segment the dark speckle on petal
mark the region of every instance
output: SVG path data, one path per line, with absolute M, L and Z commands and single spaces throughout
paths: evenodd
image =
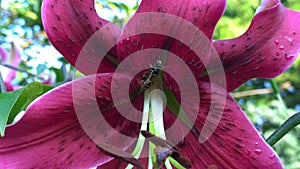
M 56 16 L 59 21 L 61 21 L 61 17 L 58 15 L 56 15 Z
M 68 159 L 69 159 L 73 156 L 73 152 L 70 152 L 67 158 Z
M 59 153 L 65 150 L 63 149 L 65 148 L 59 148 L 57 152 Z

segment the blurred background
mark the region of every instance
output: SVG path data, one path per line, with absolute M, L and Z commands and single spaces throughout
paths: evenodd
M 0 62 L 0 67 L 5 67 L 11 69 L 17 70 L 17 75 L 12 82 L 12 86 L 23 86 L 33 81 L 37 81 L 56 86 L 81 76 L 82 75 L 64 60 L 60 53 L 55 50 L 50 44 L 43 29 L 40 13 L 40 9 L 42 0 L 0 0 L 1 7 L 0 10 L 1 15 L 0 22 L 0 46 L 7 51 L 10 58 L 14 56 L 13 48 L 17 48 L 21 54 L 21 62 L 16 66 L 10 66 L 8 63 Z M 231 93 L 241 106 L 255 126 L 266 138 L 280 126 L 284 121 L 297 112 L 300 112 L 300 60 L 299 57 L 289 70 L 280 76 L 272 80 L 258 79 L 251 80 L 236 90 Z M 224 39 L 237 37 L 243 33 L 248 27 L 257 7 L 259 6 L 260 0 L 228 0 L 227 10 L 215 29 L 214 39 Z M 122 27 L 134 13 L 139 4 L 139 1 L 131 0 L 96 0 L 97 11 L 100 16 Z M 300 169 L 300 127 L 298 126 L 277 143 L 274 148 L 281 158 L 287 169 Z M 300 4 L 299 0 L 282 0 L 283 4 L 291 9 L 300 11 Z M 15 42 L 13 46 L 11 42 Z

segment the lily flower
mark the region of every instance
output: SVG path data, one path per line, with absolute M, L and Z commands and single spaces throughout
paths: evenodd
M 19 50 L 15 47 L 14 43 L 11 43 L 11 51 L 9 54 L 11 56 L 8 56 L 8 53 L 1 47 L 0 48 L 0 63 L 3 65 L 9 65 L 14 67 L 18 67 L 21 61 L 21 58 Z M 3 66 L 0 66 L 1 69 L 0 70 L 3 77 L 4 82 L 7 91 L 13 91 L 14 89 L 12 82 L 15 78 L 16 74 L 16 70 L 11 69 Z
M 60 86 L 37 99 L 29 105 L 23 118 L 15 124 L 8 126 L 4 137 L 0 139 L 0 166 L 6 168 L 133 168 L 128 162 L 139 168 L 147 167 L 211 169 L 222 168 L 283 168 L 281 161 L 272 148 L 266 143 L 247 118 L 242 110 L 229 93 L 251 78 L 260 77 L 268 78 L 277 76 L 285 70 L 293 63 L 300 47 L 300 13 L 287 9 L 277 0 L 264 0 L 252 21 L 251 25 L 245 34 L 237 38 L 212 42 L 212 37 L 215 26 L 225 10 L 226 0 L 180 0 L 176 1 L 164 0 L 142 0 L 137 12 L 122 29 L 97 16 L 94 6 L 94 1 L 70 0 L 61 1 L 53 0 L 43 0 L 42 17 L 45 30 L 51 42 L 71 64 L 87 76 Z M 173 59 L 173 55 L 177 56 L 181 59 Z M 98 57 L 103 55 L 103 62 Z

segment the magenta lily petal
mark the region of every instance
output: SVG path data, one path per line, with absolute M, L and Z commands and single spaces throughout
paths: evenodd
M 97 167 L 97 169 L 120 169 L 118 168 L 122 169 L 127 167 L 128 165 L 128 163 L 118 159 L 114 159 L 102 165 Z M 145 168 L 147 168 L 148 164 L 148 158 L 139 158 L 138 160 L 142 165 Z M 145 153 L 141 156 L 146 156 L 149 152 L 149 144 L 146 142 L 144 145 L 142 152 L 143 153 Z M 132 168 L 136 169 L 141 169 L 139 168 L 135 166 L 135 167 Z M 132 151 L 133 151 L 132 147 L 131 150 Z
M 152 85 L 169 88 L 178 100 L 189 118 L 195 120 L 194 126 L 189 128 L 167 108 L 164 113 L 164 118 L 167 140 L 178 147 L 183 152 L 175 152 L 187 159 L 182 162 L 190 161 L 194 169 L 229 168 L 271 168 L 278 169 L 283 167 L 277 155 L 258 133 L 235 101 L 228 93 L 252 77 L 273 77 L 283 72 L 295 59 L 299 45 L 299 30 L 297 29 L 299 13 L 286 9 L 276 0 L 264 0 L 248 31 L 239 38 L 213 42 L 225 67 L 228 89 L 203 80 L 196 82 L 190 75 L 198 77 L 202 74 L 206 64 L 211 60 L 210 66 L 215 66 L 215 78 L 219 76 L 219 67 L 214 65 L 216 57 L 211 43 L 214 27 L 224 11 L 226 0 L 213 1 L 203 0 L 183 1 L 143 0 L 137 12 L 122 30 L 97 16 L 92 0 L 87 2 L 66 0 L 59 2 L 55 0 L 43 1 L 42 17 L 46 32 L 54 46 L 78 69 L 85 74 L 100 72 L 112 72 L 118 64 L 117 83 L 113 84 L 113 74 L 100 74 L 84 78 L 62 86 L 45 95 L 31 105 L 20 122 L 8 128 L 6 137 L 0 140 L 0 157 L 5 157 L 5 166 L 15 165 L 13 158 L 22 159 L 18 164 L 23 164 L 29 167 L 51 167 L 55 164 L 61 168 L 82 168 L 94 166 L 109 168 L 125 167 L 129 162 L 146 166 L 149 158 L 141 158 L 138 163 L 135 158 L 121 158 L 122 154 L 130 153 L 134 148 L 139 132 L 142 113 L 132 108 L 142 111 L 143 94 L 139 95 L 130 105 L 127 101 L 127 93 L 131 93 L 140 86 Z M 159 62 L 167 74 L 165 78 L 152 81 L 154 76 L 159 76 Z M 37 157 L 33 164 L 27 164 L 29 157 L 21 158 L 29 152 L 34 158 L 46 153 L 40 161 Z M 102 64 L 97 63 L 98 56 L 108 52 Z M 133 78 L 129 91 L 126 87 L 129 77 Z M 199 38 L 195 38 L 200 29 L 204 34 Z M 142 154 L 149 155 L 146 145 Z M 113 97 L 110 91 L 115 91 L 117 97 Z M 182 91 L 180 86 L 192 90 Z M 114 104 L 117 108 L 110 107 L 114 98 Z M 152 69 L 146 74 L 145 69 L 150 69 L 152 64 Z M 118 145 L 118 149 L 113 148 L 112 145 Z M 192 88 L 196 86 L 200 93 Z M 172 54 L 179 57 L 173 59 Z M 172 122 L 177 122 L 175 128 Z M 104 111 L 99 113 L 97 108 Z M 12 139 L 18 140 L 15 144 Z M 191 31 L 195 25 L 196 30 Z M 184 66 L 179 65 L 184 61 Z M 95 81 L 96 87 L 92 86 Z
M 300 12 L 293 11 L 286 8 L 278 1 L 270 0 L 265 0 L 262 7 L 259 10 L 246 33 L 235 39 L 214 41 L 214 45 L 220 55 L 222 61 L 226 72 L 228 91 L 232 91 L 248 80 L 255 77 L 270 78 L 277 76 L 287 69 L 293 62 L 299 53 L 300 43 Z
M 3 49 L 0 45 L 0 55 L 2 64 L 4 62 L 6 62 L 7 58 L 7 54 L 5 49 Z
M 192 1 L 157 1 L 143 0 L 136 13 L 124 27 L 118 41 L 117 50 L 118 48 L 118 59 L 123 60 L 128 58 L 132 54 L 139 51 L 139 58 L 132 61 L 138 68 L 141 63 L 146 62 L 149 64 L 156 65 L 152 60 L 156 60 L 160 57 L 164 57 L 162 50 L 165 50 L 176 55 L 178 57 L 182 59 L 189 67 L 195 76 L 199 76 L 205 68 L 204 64 L 207 64 L 210 56 L 210 50 L 212 46 L 211 39 L 215 25 L 223 13 L 225 6 L 225 0 L 211 1 L 200 0 Z M 143 53 L 146 49 L 162 49 L 158 54 Z M 164 54 L 168 57 L 165 64 L 168 65 L 176 64 L 173 58 L 169 58 L 169 54 Z M 181 73 L 178 67 L 173 67 L 173 72 Z M 199 53 L 195 54 L 195 50 L 202 51 Z M 150 60 L 147 56 L 153 56 Z M 185 73 L 182 73 L 183 78 Z
M 213 32 L 218 21 L 222 15 L 225 9 L 226 4 L 226 0 L 217 0 L 213 1 L 207 0 L 195 0 L 191 1 L 179 0 L 175 1 L 169 0 L 160 1 L 162 0 L 143 0 L 138 8 L 137 13 L 154 12 L 159 12 L 171 14 L 176 16 L 181 17 L 189 21 L 195 25 L 206 34 L 209 39 L 212 39 Z
M 113 159 L 115 160 L 112 160 L 96 168 L 99 169 L 122 169 L 127 167 L 128 165 L 129 164 L 125 162 L 117 159 Z M 148 158 L 142 158 L 144 159 L 139 159 L 139 161 L 142 165 L 143 163 L 143 166 L 148 166 Z M 135 167 L 132 168 L 135 169 L 139 169 L 141 168 Z M 142 152 L 146 152 L 148 151 L 144 151 Z
M 203 129 L 205 124 L 212 128 L 215 122 L 217 126 L 216 130 L 211 131 L 212 135 L 203 143 L 199 143 L 199 136 L 191 131 L 188 133 L 184 133 L 185 124 L 181 123 L 174 127 L 174 122 L 179 119 L 168 109 L 164 112 L 164 119 L 167 137 L 167 141 L 176 143 L 179 137 L 183 140 L 176 145 L 181 151 L 183 157 L 192 163 L 192 169 L 210 169 L 218 168 L 227 169 L 237 168 L 235 169 L 246 168 L 261 168 L 284 169 L 279 158 L 274 151 L 264 140 L 253 126 L 239 106 L 228 93 L 225 97 L 223 94 L 226 90 L 216 84 L 211 84 L 203 81 L 199 83 L 199 88 L 201 91 L 201 98 L 200 109 L 194 127 L 200 131 Z M 125 168 L 127 163 L 116 159 L 98 167 L 99 168 Z M 225 108 L 223 112 L 210 110 L 209 106 L 214 106 L 211 109 L 217 110 L 223 105 L 222 100 L 224 96 L 226 99 Z M 212 94 L 217 94 L 221 101 L 216 101 L 211 105 L 211 100 Z M 138 160 L 145 166 L 147 166 L 148 162 L 146 158 L 142 158 Z M 208 119 L 208 113 L 213 113 L 213 118 Z M 148 149 L 143 149 L 142 155 L 148 153 Z M 219 90 L 211 91 L 212 85 Z M 192 108 L 196 103 L 188 105 Z M 221 114 L 221 119 L 216 118 Z
M 8 64 L 14 67 L 18 67 L 21 61 L 21 57 L 20 52 L 17 48 L 18 47 L 15 47 L 14 43 L 11 43 L 11 54 L 12 58 L 8 58 L 8 61 L 7 59 L 6 64 Z M 11 69 L 9 69 L 6 75 L 5 74 L 3 78 L 5 79 L 5 80 L 10 82 L 11 81 L 16 78 L 15 77 L 17 72 L 18 71 Z
M 54 83 L 55 82 L 53 78 L 54 77 L 48 77 L 48 78 L 40 83 L 45 84 L 46 84 L 50 85 Z
M 183 126 L 172 127 L 167 133 L 168 141 L 172 141 L 173 138 L 184 137 L 184 141 L 177 145 L 182 150 L 183 156 L 187 158 L 192 164 L 194 169 L 221 168 L 267 168 L 278 169 L 283 167 L 278 157 L 274 151 L 264 140 L 253 126 L 239 106 L 230 95 L 225 96 L 221 95 L 226 92 L 224 88 L 219 87 L 215 84 L 210 84 L 206 82 L 202 82 L 198 85 L 201 91 L 201 97 L 200 110 L 194 127 L 199 130 L 203 129 L 204 124 L 211 126 L 215 123 L 217 123 L 217 127 L 212 134 L 204 143 L 200 143 L 198 137 L 192 132 L 185 136 L 181 133 Z M 224 113 L 210 110 L 211 103 L 210 99 L 212 94 L 217 94 L 219 98 L 226 97 L 226 101 Z M 172 113 L 168 111 L 164 113 L 166 128 L 169 128 L 176 119 Z M 215 101 L 212 106 L 217 110 L 222 104 L 221 102 Z M 213 118 L 208 119 L 208 113 L 214 113 Z M 214 85 L 214 87 L 219 89 L 211 92 L 211 85 Z M 218 120 L 219 112 L 222 117 L 219 122 Z M 208 124 L 206 120 L 210 121 Z
M 0 49 L 1 63 L 4 64 L 9 65 L 14 67 L 18 67 L 21 61 L 21 57 L 20 52 L 15 46 L 14 43 L 11 43 L 11 47 L 10 56 L 7 56 L 8 54 L 1 46 Z M 1 70 L 0 69 L 4 82 L 7 91 L 13 91 L 14 89 L 12 82 L 15 78 L 17 71 L 3 66 L 0 66 Z
M 93 53 L 83 53 L 85 60 L 80 60 L 80 64 L 76 62 L 81 51 L 84 45 L 93 34 L 97 31 L 104 27 L 99 35 L 99 41 L 94 44 L 95 45 L 94 49 L 98 52 L 106 52 L 106 48 L 110 46 L 107 44 L 116 44 L 120 31 L 118 27 L 103 19 L 98 17 L 97 13 L 96 13 L 93 0 L 81 1 L 78 0 L 74 1 L 69 0 L 59 1 L 53 0 L 43 1 L 42 10 L 42 18 L 44 27 L 48 37 L 50 41 L 55 47 L 58 51 L 62 53 L 67 60 L 84 74 L 91 74 L 97 72 L 90 72 L 89 69 L 90 67 L 94 67 L 96 63 L 94 63 L 87 59 L 89 57 L 97 57 L 97 54 Z M 110 72 L 114 70 L 114 66 L 109 60 L 104 60 L 104 61 L 99 72 Z M 116 56 L 116 49 L 114 48 L 107 53 L 113 57 Z M 97 67 L 100 65 L 96 65 Z
M 138 135 L 138 131 L 131 130 L 139 127 L 139 124 L 128 121 L 114 109 L 104 111 L 103 115 L 109 124 L 110 129 L 104 126 L 95 107 L 89 105 L 97 100 L 99 108 L 104 108 L 111 102 L 110 86 L 112 79 L 112 74 L 100 74 L 102 75 L 89 76 L 66 84 L 55 89 L 44 95 L 30 105 L 27 110 L 23 118 L 18 122 L 10 126 L 8 126 L 4 138 L 0 138 L 0 166 L 4 168 L 88 168 L 100 165 L 112 159 L 112 157 L 108 156 L 100 149 L 96 146 L 104 147 L 111 146 L 107 140 L 112 141 L 125 151 L 136 139 L 126 140 L 115 134 L 120 132 L 133 137 Z M 113 76 L 120 83 L 125 80 L 129 80 L 125 76 Z M 89 135 L 86 134 L 87 128 L 89 131 Z M 83 113 L 77 113 L 84 109 Z M 114 133 L 113 129 L 118 131 Z M 95 86 L 92 85 L 95 81 Z
M 4 84 L 6 88 L 6 92 L 7 90 L 9 92 L 14 90 L 14 88 L 12 84 L 10 83 L 12 82 L 8 82 L 4 81 Z

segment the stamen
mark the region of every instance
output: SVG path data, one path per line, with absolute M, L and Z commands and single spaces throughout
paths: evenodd
M 130 163 L 130 164 L 139 168 L 144 168 L 144 166 L 136 159 L 132 156 L 126 152 L 120 149 L 116 148 L 113 146 L 105 143 L 101 143 L 101 145 L 96 145 L 99 150 L 100 148 L 101 152 L 102 152 L 109 156 L 113 157 L 120 160 Z
M 157 162 L 163 164 L 166 160 L 168 157 L 172 155 L 173 151 L 168 148 L 164 147 L 157 146 L 154 150 L 154 154 L 155 153 L 157 158 Z
M 152 143 L 156 145 L 156 149 L 155 147 L 154 152 L 156 155 L 156 159 L 158 163 L 163 163 L 166 158 L 171 157 L 173 158 L 173 162 L 171 159 L 171 163 L 181 168 L 176 162 L 179 163 L 182 167 L 187 168 L 191 168 L 192 166 L 189 160 L 188 160 L 181 154 L 181 150 L 177 147 L 171 143 L 166 140 L 156 136 L 147 131 L 143 131 L 141 132 L 144 137 L 149 139 Z

